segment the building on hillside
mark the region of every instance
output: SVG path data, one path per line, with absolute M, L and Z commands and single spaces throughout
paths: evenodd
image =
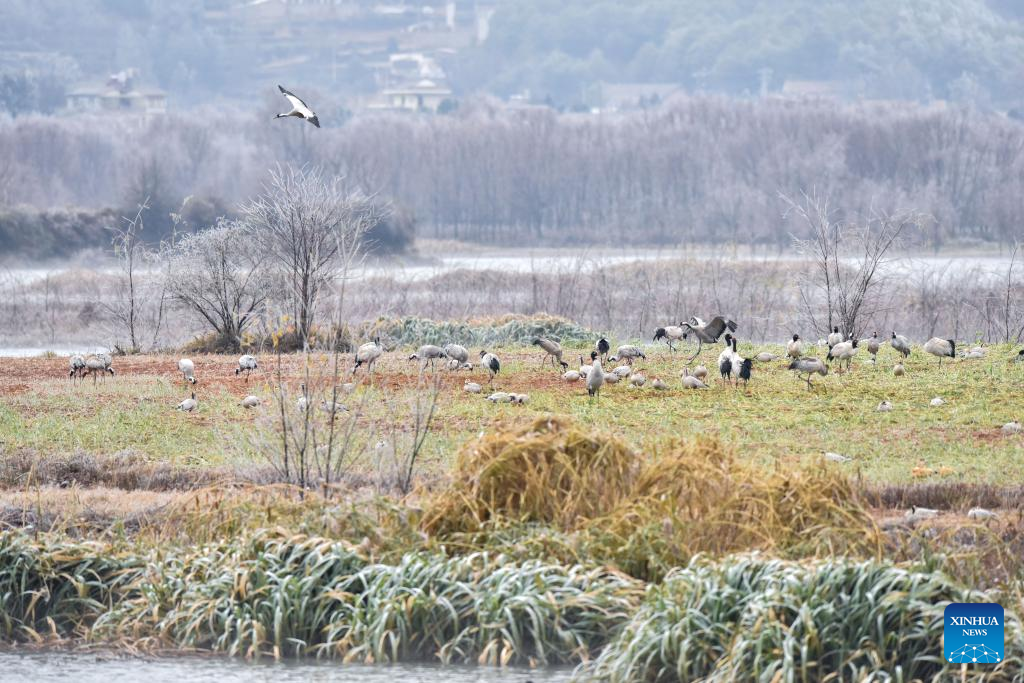
M 437 113 L 445 101 L 454 102 L 451 89 L 430 79 L 423 79 L 414 83 L 382 89 L 379 94 L 372 98 L 367 103 L 366 108 L 370 110 L 382 110 L 424 112 Z
M 134 69 L 127 69 L 111 76 L 102 84 L 80 84 L 69 91 L 66 96 L 67 110 L 75 112 L 119 112 L 149 115 L 157 115 L 165 113 L 167 108 L 167 95 L 163 90 L 136 85 L 138 72 Z

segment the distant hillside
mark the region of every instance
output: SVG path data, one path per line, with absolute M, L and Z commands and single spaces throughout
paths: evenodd
M 528 88 L 535 99 L 566 105 L 588 102 L 598 82 L 671 81 L 692 89 L 731 93 L 756 93 L 765 85 L 769 91 L 781 90 L 787 81 L 829 81 L 843 94 L 873 98 L 947 99 L 1008 106 L 1020 103 L 1024 74 L 1019 67 L 1024 56 L 1024 4 L 1017 0 L 875 0 L 851 3 L 846 0 L 719 0 L 637 0 L 628 3 L 611 0 L 522 0 L 502 3 L 493 18 L 488 42 L 463 60 L 456 76 L 462 86 L 507 94 Z

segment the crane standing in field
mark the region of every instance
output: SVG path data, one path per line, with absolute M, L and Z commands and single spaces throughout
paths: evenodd
M 354 375 L 357 369 L 365 363 L 368 373 L 372 374 L 373 368 L 378 359 L 383 355 L 384 350 L 380 342 L 379 337 L 375 337 L 373 341 L 361 345 L 357 350 L 355 355 L 354 364 L 351 373 Z
M 686 329 L 681 325 L 672 325 L 665 327 L 660 327 L 656 329 L 653 339 L 656 343 L 659 339 L 664 339 L 671 352 L 675 351 L 674 342 L 682 340 L 686 334 Z
M 257 359 L 254 356 L 246 354 L 239 357 L 237 366 L 234 371 L 236 376 L 243 372 L 246 372 L 246 382 L 247 382 L 252 371 L 258 369 Z
M 605 377 L 601 362 L 596 351 L 592 351 L 591 354 L 592 367 L 590 372 L 588 373 L 586 381 L 588 394 L 591 398 L 599 398 L 600 390 L 605 381 Z
M 487 370 L 490 374 L 489 384 L 492 384 L 496 376 L 500 370 L 500 362 L 496 355 L 485 350 L 481 350 L 479 353 L 480 359 L 480 365 Z
M 809 390 L 813 388 L 811 377 L 815 374 L 819 374 L 824 377 L 828 374 L 828 366 L 818 358 L 810 357 L 802 357 L 792 361 L 788 367 L 789 370 L 796 372 L 798 377 L 806 382 Z M 807 377 L 799 377 L 805 373 Z
M 687 329 L 682 338 L 686 340 L 691 333 L 698 341 L 698 349 L 686 362 L 691 362 L 700 354 L 703 343 L 715 344 L 725 331 L 735 332 L 738 326 L 734 321 L 726 319 L 719 315 L 714 317 L 710 322 L 706 322 L 696 316 L 692 316 L 689 322 L 683 323 L 679 326 Z
M 562 358 L 562 347 L 560 343 L 546 338 L 541 337 L 533 339 L 532 344 L 541 348 L 545 353 L 541 364 L 542 366 L 550 360 L 553 367 L 557 369 L 560 365 L 563 370 L 568 369 L 568 363 L 564 362 Z
M 79 376 L 83 376 L 86 368 L 85 358 L 80 355 L 75 355 L 70 358 L 69 363 L 70 370 L 69 377 L 75 382 Z
M 911 348 L 909 340 L 905 336 L 897 335 L 893 330 L 889 345 L 895 350 L 901 354 L 904 361 L 911 353 Z
M 944 357 L 955 358 L 955 354 L 956 344 L 954 340 L 950 339 L 944 339 L 933 337 L 924 344 L 922 348 L 926 352 L 938 358 L 938 362 L 940 367 Z

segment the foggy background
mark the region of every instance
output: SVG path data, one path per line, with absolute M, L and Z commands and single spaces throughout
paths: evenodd
M 378 243 L 379 249 L 408 250 L 414 236 L 508 245 L 739 243 L 784 248 L 795 227 L 784 223 L 778 194 L 813 190 L 830 196 L 840 213 L 864 215 L 874 208 L 914 208 L 936 218 L 917 238 L 928 247 L 1008 244 L 1021 234 L 1024 131 L 1024 7 L 1010 0 L 831 1 L 563 0 L 374 2 L 355 0 L 6 0 L 0 10 L 0 254 L 38 260 L 109 247 L 108 227 L 148 198 L 146 238 L 157 242 L 172 231 L 204 228 L 259 190 L 268 170 L 278 163 L 319 166 L 395 207 L 396 221 Z M 318 112 L 323 130 L 294 119 L 271 120 L 288 105 L 275 89 L 278 82 L 298 93 Z
M 1024 232 L 1024 6 L 1012 0 L 777 0 L 638 0 L 634 2 L 581 0 L 5 0 L 0 10 L 0 346 L 10 354 L 88 348 L 167 349 L 209 332 L 207 323 L 167 291 L 168 258 L 187 235 L 243 215 L 275 170 L 313 169 L 344 180 L 342 195 L 370 197 L 383 219 L 368 235 L 370 270 L 345 290 L 347 323 L 421 316 L 440 320 L 548 312 L 627 339 L 650 339 L 651 327 L 720 311 L 735 317 L 754 341 L 827 333 L 834 312 L 806 274 L 813 271 L 795 241 L 814 236 L 785 198 L 817 197 L 835 225 L 859 226 L 906 211 L 922 217 L 904 232 L 852 333 L 898 329 L 920 339 L 937 334 L 992 342 L 1024 339 L 1024 253 L 1016 247 Z M 127 279 L 124 259 L 113 258 L 112 239 L 141 210 L 140 304 L 155 306 L 142 343 L 119 324 Z M 273 120 L 288 109 L 277 83 L 302 96 L 319 116 L 320 130 L 297 118 Z M 270 295 L 251 331 L 270 339 L 288 306 Z M 861 248 L 847 239 L 835 268 L 856 268 Z M 326 301 L 339 301 L 344 288 L 333 282 Z

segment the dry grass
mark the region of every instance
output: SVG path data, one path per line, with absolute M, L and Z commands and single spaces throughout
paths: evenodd
M 576 542 L 591 558 L 612 563 L 636 577 L 653 580 L 699 553 L 724 554 L 755 548 L 800 557 L 829 555 L 880 556 L 883 538 L 848 478 L 833 467 L 813 467 L 768 473 L 740 461 L 716 439 L 702 439 L 670 444 L 663 453 L 644 459 L 619 440 L 565 419 L 546 417 L 525 425 L 502 428 L 466 446 L 457 458 L 453 484 L 428 503 L 423 528 L 439 538 L 477 535 L 475 543 L 486 543 L 486 534 L 512 525 L 539 524 L 559 532 L 576 534 Z

